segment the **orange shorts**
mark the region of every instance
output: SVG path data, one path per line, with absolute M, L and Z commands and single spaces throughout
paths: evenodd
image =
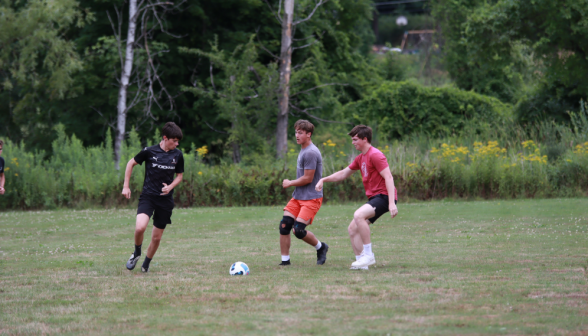
M 295 218 L 301 218 L 306 221 L 310 221 L 308 225 L 312 224 L 314 218 L 318 212 L 322 204 L 323 198 L 308 200 L 297 200 L 293 198 L 288 202 L 284 210 L 289 212 L 295 216 Z

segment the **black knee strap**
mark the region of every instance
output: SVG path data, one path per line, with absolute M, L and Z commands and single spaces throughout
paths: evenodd
M 307 232 L 305 229 L 307 225 L 303 223 L 296 221 L 294 225 L 294 232 L 295 236 L 299 239 L 302 239 L 306 237 L 307 233 Z
M 279 226 L 279 231 L 281 235 L 289 235 L 291 231 L 295 221 L 294 218 L 288 216 L 284 216 Z

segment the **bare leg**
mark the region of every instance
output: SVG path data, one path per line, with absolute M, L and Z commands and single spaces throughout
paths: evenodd
M 309 231 L 307 231 L 307 235 L 302 239 L 304 241 L 313 247 L 317 245 L 319 241 L 313 233 Z
M 286 235 L 281 235 L 280 233 L 280 245 L 281 255 L 284 256 L 288 256 L 291 244 L 291 236 L 290 234 Z M 294 219 L 296 217 L 288 211 L 284 211 L 284 216 L 290 217 Z
M 151 243 L 150 243 L 148 248 L 147 255 L 148 258 L 152 259 L 158 248 L 164 231 L 165 230 L 154 227 L 153 227 Z
M 138 214 L 136 220 L 136 227 L 134 236 L 135 240 L 135 245 L 142 245 L 142 244 L 144 237 L 144 233 L 147 227 L 148 223 L 150 219 L 148 215 L 144 214 Z
M 289 255 L 289 251 L 291 244 L 291 238 L 290 234 L 286 235 L 280 235 L 280 245 L 281 255 L 285 256 Z
M 348 231 L 353 250 L 355 255 L 358 256 L 362 253 L 363 248 L 363 244 L 356 225 L 354 220 L 352 220 L 348 228 Z
M 365 204 L 357 210 L 354 214 L 354 221 L 356 225 L 359 234 L 361 238 L 362 244 L 366 245 L 371 243 L 371 236 L 369 225 L 367 219 L 375 216 L 375 208 L 369 204 Z

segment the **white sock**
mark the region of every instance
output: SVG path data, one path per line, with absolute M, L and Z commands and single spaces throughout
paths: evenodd
M 363 245 L 363 251 L 365 255 L 371 256 L 373 255 L 372 248 L 372 243 Z
M 355 258 L 356 256 L 356 261 L 360 259 L 361 257 L 361 255 L 356 255 Z
M 284 256 L 284 255 L 281 256 L 283 262 L 284 261 L 288 261 L 290 260 L 290 256 L 288 255 Z
M 315 247 L 316 250 L 319 250 L 322 246 L 322 244 L 319 240 L 318 243 Z

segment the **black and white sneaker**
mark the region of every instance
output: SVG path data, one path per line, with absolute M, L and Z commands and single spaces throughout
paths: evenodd
M 145 268 L 143 265 L 141 268 L 142 273 L 147 273 L 149 270 L 149 268 Z
M 290 260 L 286 260 L 288 261 L 283 261 L 278 265 L 281 266 L 287 266 L 291 265 L 291 264 Z
M 140 258 L 140 255 L 136 257 L 134 251 L 131 256 L 127 262 L 126 264 L 126 268 L 129 270 L 133 270 L 135 267 Z
M 321 242 L 322 244 L 321 248 L 318 250 L 317 251 L 317 265 L 323 265 L 326 261 L 326 256 L 329 248 L 327 244 L 323 242 Z

